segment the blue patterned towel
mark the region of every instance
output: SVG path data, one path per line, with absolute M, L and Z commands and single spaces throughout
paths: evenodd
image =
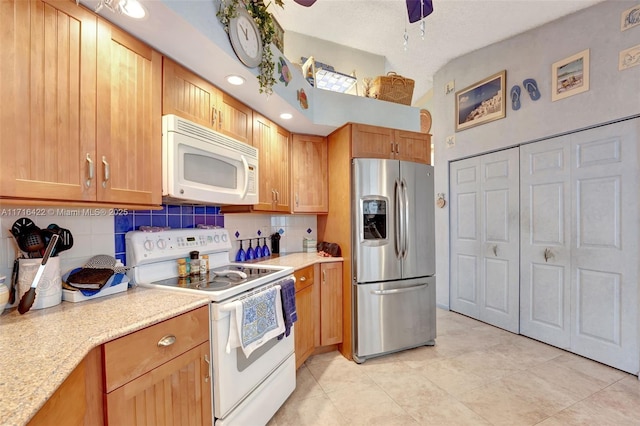
M 285 332 L 278 337 L 279 340 L 290 335 L 290 331 L 293 323 L 297 321 L 297 316 L 295 296 L 295 282 L 293 279 L 289 279 L 280 283 L 283 312 L 285 327 Z
M 247 358 L 255 350 L 272 338 L 276 337 L 284 332 L 285 328 L 282 312 L 282 303 L 280 295 L 280 286 L 275 286 L 266 290 L 241 300 L 237 305 L 235 315 L 239 333 L 240 343 Z

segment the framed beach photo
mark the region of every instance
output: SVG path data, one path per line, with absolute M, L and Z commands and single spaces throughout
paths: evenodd
M 506 113 L 505 101 L 504 97 L 506 82 L 506 69 L 472 85 L 456 92 L 456 109 L 455 113 L 456 117 L 456 121 L 455 132 L 459 131 L 505 117 Z
M 589 90 L 589 49 L 587 49 L 564 59 L 553 63 L 552 68 L 552 76 L 551 80 L 552 86 L 552 101 L 563 99 Z

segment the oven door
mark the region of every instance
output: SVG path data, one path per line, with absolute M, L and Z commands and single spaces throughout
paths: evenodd
M 228 341 L 230 328 L 230 315 L 236 312 L 228 307 L 234 300 L 222 303 L 215 303 L 211 305 L 212 312 L 211 343 L 212 341 L 214 410 L 215 418 L 219 419 L 227 417 L 231 411 L 254 391 L 259 392 L 258 387 L 274 373 L 294 352 L 294 328 L 291 329 L 291 334 L 281 340 L 274 338 L 252 352 L 247 359 L 241 347 L 231 349 L 230 353 L 226 353 L 226 346 Z M 269 398 L 273 398 L 274 403 L 280 393 L 287 393 L 283 400 L 287 398 L 295 386 L 295 362 L 292 366 L 292 374 L 278 374 L 278 377 L 286 377 L 286 379 L 273 382 L 266 391 Z M 250 397 L 256 400 L 256 394 Z M 273 410 L 274 414 L 280 405 Z
M 163 134 L 163 196 L 175 200 L 228 204 L 256 204 L 258 200 L 258 167 L 257 158 L 213 141 L 193 137 L 187 134 L 170 131 Z M 215 134 L 216 138 L 222 136 Z

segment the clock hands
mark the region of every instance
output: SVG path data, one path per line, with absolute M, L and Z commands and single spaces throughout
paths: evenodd
M 244 26 L 240 26 L 240 27 L 242 30 L 245 36 L 245 38 L 248 42 L 248 29 L 243 27 Z

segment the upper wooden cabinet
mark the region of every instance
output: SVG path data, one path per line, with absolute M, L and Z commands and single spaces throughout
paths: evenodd
M 100 19 L 98 25 L 98 76 L 97 105 L 97 151 L 96 160 L 98 200 L 110 202 L 122 202 L 134 204 L 162 204 L 161 173 L 161 87 L 162 56 L 148 46 Z
M 328 176 L 327 141 L 326 137 L 294 134 L 292 138 L 291 149 L 291 165 L 292 213 L 328 213 Z
M 0 93 L 4 100 L 0 106 L 0 157 L 4 161 L 0 173 L 0 197 L 21 201 L 26 200 L 57 201 L 78 203 L 93 202 L 126 205 L 159 205 L 161 201 L 161 139 L 160 104 L 161 77 L 160 56 L 136 40 L 124 35 L 105 22 L 99 21 L 96 15 L 71 1 L 0 1 L 0 44 Z
M 371 158 L 394 159 L 430 164 L 430 153 L 431 135 L 423 133 L 398 130 L 394 129 L 361 124 L 351 124 L 352 128 L 352 133 L 351 156 L 354 158 Z
M 289 149 L 291 136 L 289 132 L 262 116 L 254 112 L 253 135 L 253 144 L 259 151 L 259 203 L 253 206 L 253 210 L 290 212 L 289 176 Z
M 168 58 L 164 57 L 163 62 L 163 101 L 162 114 L 174 114 L 217 131 L 247 144 L 252 144 L 252 137 L 253 113 L 251 109 L 231 96 L 223 92 L 207 81 Z

